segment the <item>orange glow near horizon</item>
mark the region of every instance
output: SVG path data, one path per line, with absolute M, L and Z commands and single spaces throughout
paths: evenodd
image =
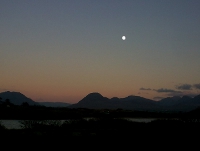
M 83 0 L 77 0 L 75 1 L 57 1 L 59 2 L 48 1 L 48 5 L 42 1 L 1 1 L 0 17 L 1 21 L 0 32 L 0 92 L 9 91 L 19 92 L 36 101 L 66 102 L 75 103 L 79 101 L 88 94 L 92 92 L 97 92 L 108 98 L 117 97 L 123 98 L 131 95 L 135 95 L 151 99 L 185 94 L 192 95 L 200 93 L 200 88 L 192 86 L 200 82 L 200 57 L 200 22 L 198 14 L 200 14 L 200 1 L 185 1 L 181 2 L 177 1 L 105 1 L 92 2 Z M 191 85 L 190 88 L 184 87 L 185 83 Z M 122 40 L 122 35 L 126 35 L 126 40 Z M 176 85 L 184 85 L 178 89 Z

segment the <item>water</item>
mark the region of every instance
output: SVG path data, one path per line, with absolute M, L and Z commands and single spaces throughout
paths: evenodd
M 19 121 L 20 120 L 0 120 L 2 125 L 3 125 L 8 129 L 21 129 L 21 125 Z
M 21 124 L 19 120 L 0 120 L 1 124 L 3 125 L 8 129 L 21 129 Z M 130 121 L 139 122 L 143 122 L 147 123 L 152 121 L 157 119 L 155 118 L 124 118 Z M 65 121 L 67 120 L 61 120 L 61 123 Z M 92 119 L 90 118 L 85 118 L 88 119 Z
M 124 118 L 130 121 L 137 122 L 142 122 L 146 123 L 156 120 L 158 118 Z

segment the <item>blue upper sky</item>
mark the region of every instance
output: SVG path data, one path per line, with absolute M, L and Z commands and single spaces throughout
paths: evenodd
M 200 0 L 27 0 L 0 0 L 0 68 L 1 72 L 0 77 L 0 91 L 18 91 L 38 101 L 55 101 L 76 102 L 91 92 L 98 92 L 107 97 L 124 97 L 128 95 L 139 95 L 144 97 L 153 99 L 175 95 L 195 95 L 200 93 L 200 29 Z M 126 37 L 126 41 L 121 39 L 124 34 Z

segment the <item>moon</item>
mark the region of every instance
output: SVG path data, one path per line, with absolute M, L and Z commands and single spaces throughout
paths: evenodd
M 126 36 L 122 36 L 122 40 L 126 40 Z

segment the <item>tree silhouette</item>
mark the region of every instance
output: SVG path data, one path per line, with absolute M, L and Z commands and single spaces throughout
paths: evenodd
M 3 130 L 5 130 L 6 129 L 4 125 L 3 126 L 2 121 L 0 121 L 0 131 Z
M 10 102 L 10 99 L 6 99 L 5 102 L 5 104 L 7 107 L 14 106 L 14 104 Z
M 10 99 L 6 99 L 5 102 L 6 103 L 10 104 Z
M 3 103 L 1 96 L 0 99 L 0 105 L 4 104 Z
M 24 107 L 29 107 L 29 104 L 26 102 L 24 102 L 20 105 Z

